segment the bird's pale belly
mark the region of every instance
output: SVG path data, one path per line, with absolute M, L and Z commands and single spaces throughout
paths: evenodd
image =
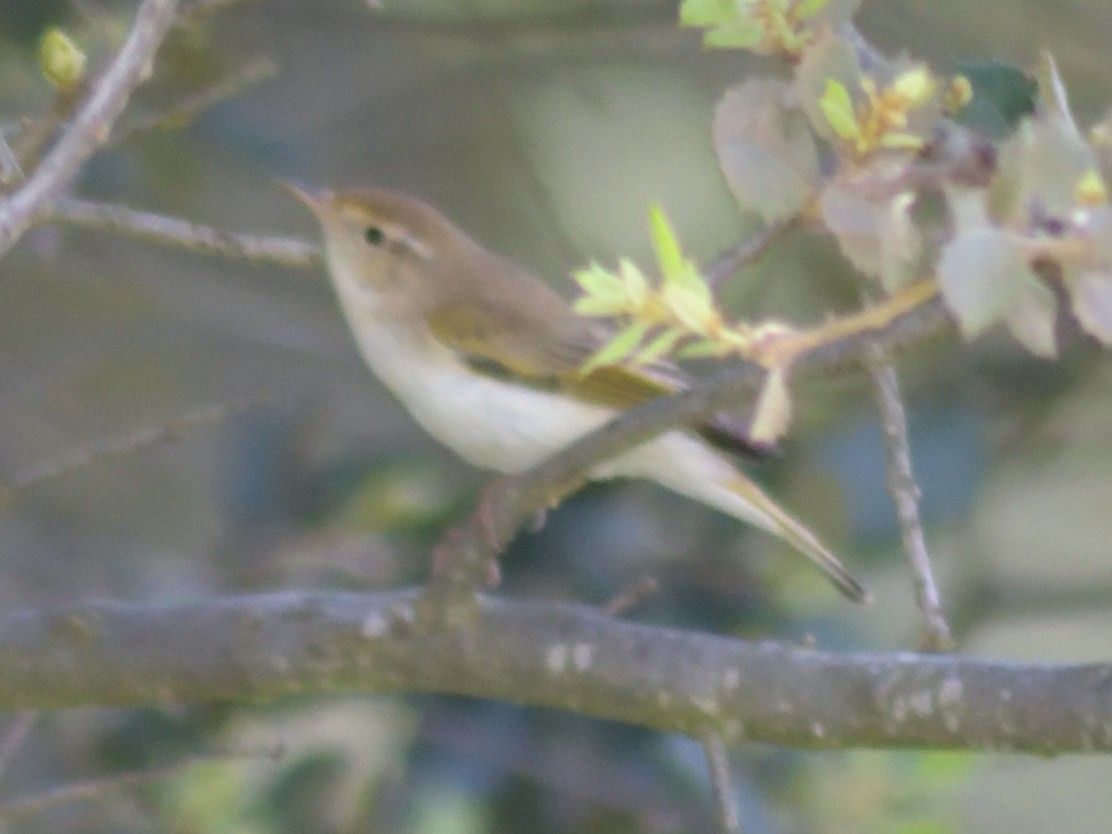
M 422 357 L 420 349 L 400 346 L 384 327 L 376 335 L 360 340 L 364 355 L 378 377 L 407 408 L 426 431 L 473 465 L 508 473 L 521 472 L 614 417 L 614 412 L 563 396 L 476 373 L 446 350 Z

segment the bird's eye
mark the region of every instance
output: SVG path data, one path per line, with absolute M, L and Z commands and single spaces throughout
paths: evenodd
M 386 239 L 385 233 L 380 227 L 372 225 L 367 227 L 364 231 L 364 238 L 366 242 L 373 246 L 380 246 Z

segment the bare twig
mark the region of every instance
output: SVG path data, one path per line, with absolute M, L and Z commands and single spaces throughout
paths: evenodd
M 192 756 L 165 767 L 145 770 L 132 770 L 75 782 L 25 798 L 0 803 L 0 821 L 10 824 L 15 821 L 38 815 L 55 806 L 101 797 L 110 792 L 137 785 L 144 785 L 177 777 L 189 769 L 202 764 L 248 758 L 257 758 L 268 754 L 262 752 L 243 755 Z
M 94 230 L 115 232 L 160 244 L 184 248 L 192 251 L 296 268 L 310 268 L 318 264 L 319 250 L 316 246 L 296 239 L 276 236 L 259 236 L 229 233 L 179 218 L 142 211 L 119 205 L 99 203 L 65 196 L 54 201 L 41 211 L 37 221 L 60 223 Z
M 759 229 L 720 254 L 703 269 L 704 277 L 711 287 L 718 287 L 727 279 L 744 266 L 757 260 L 777 240 L 790 229 L 800 224 L 802 218 L 795 216 Z
M 733 783 L 732 770 L 727 748 L 722 736 L 716 733 L 706 733 L 701 740 L 707 761 L 716 813 L 719 823 L 719 829 L 722 834 L 741 834 L 740 815 L 736 791 Z
M 17 130 L 18 126 L 6 125 L 0 125 L 0 185 L 6 186 L 23 178 L 23 173 L 18 158 L 7 139 L 7 134 L 13 130 Z
M 621 616 L 631 609 L 639 605 L 647 599 L 659 593 L 659 583 L 653 576 L 643 576 L 624 587 L 605 604 L 599 609 L 608 616 Z
M 168 109 L 131 122 L 122 130 L 113 135 L 110 146 L 117 146 L 135 134 L 152 130 L 183 127 L 205 111 L 242 93 L 248 88 L 274 75 L 278 69 L 274 63 L 266 59 L 252 61 L 199 92 L 175 103 Z
M 150 74 L 153 57 L 175 18 L 177 0 L 144 0 L 138 11 L 130 34 L 106 71 L 91 86 L 93 91 L 78 109 L 72 123 L 20 188 L 0 204 L 0 256 L 4 255 L 32 225 L 42 206 L 57 196 L 69 183 L 89 157 L 108 140 L 113 125 L 125 107 L 134 89 Z
M 896 508 L 904 547 L 912 572 L 917 603 L 925 618 L 926 624 L 922 644 L 927 650 L 944 651 L 953 648 L 954 642 L 944 613 L 926 545 L 918 506 L 920 491 L 913 475 L 906 417 L 900 393 L 898 377 L 886 351 L 878 345 L 871 345 L 866 349 L 867 365 L 872 378 L 885 439 L 888 488 Z
M 215 404 L 197 408 L 163 422 L 140 427 L 121 437 L 99 442 L 73 450 L 62 458 L 41 463 L 19 474 L 6 485 L 9 489 L 25 489 L 84 467 L 97 461 L 172 442 L 187 430 L 203 425 L 224 420 L 257 403 L 235 405 Z
M 23 744 L 40 715 L 38 711 L 31 710 L 22 712 L 14 716 L 11 726 L 9 726 L 0 743 L 0 780 L 6 774 L 16 755 Z

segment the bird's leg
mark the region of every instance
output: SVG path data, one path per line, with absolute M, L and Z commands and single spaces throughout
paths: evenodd
M 467 557 L 471 538 L 469 524 L 450 529 L 432 551 L 432 570 L 434 577 L 459 585 L 476 585 L 476 571 L 474 570 L 473 559 Z M 497 558 L 485 558 L 485 575 L 481 582 L 487 587 L 496 587 L 501 579 Z M 488 535 L 485 525 L 479 520 L 479 527 L 484 538 Z

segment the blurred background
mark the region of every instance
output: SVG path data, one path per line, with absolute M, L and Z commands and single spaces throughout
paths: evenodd
M 163 601 L 284 588 L 388 588 L 422 581 L 438 533 L 469 510 L 486 478 L 428 440 L 362 367 L 322 274 L 232 262 L 106 235 L 46 226 L 32 231 L 0 265 L 0 604 L 7 611 L 95 597 Z M 718 174 L 709 135 L 714 104 L 731 84 L 776 65 L 700 49 L 698 34 L 676 29 L 676 3 L 642 0 L 385 0 L 378 12 L 359 0 L 255 0 L 178 28 L 160 55 L 157 72 L 122 121 L 119 141 L 89 164 L 74 192 L 238 231 L 315 238 L 312 219 L 274 183 L 281 177 L 324 186 L 373 183 L 406 189 L 434 202 L 474 236 L 570 293 L 569 271 L 593 259 L 649 262 L 647 203 L 661 200 L 691 255 L 707 261 L 754 226 L 738 214 Z M 159 779 L 44 808 L 10 822 L 11 831 L 666 832 L 708 830 L 710 801 L 701 749 L 689 740 L 509 705 L 426 696 L 295 701 L 260 710 L 225 706 L 155 711 L 77 711 L 40 717 L 2 775 L 0 802 L 134 768 L 172 768 Z M 942 338 L 899 357 L 929 537 L 962 653 L 1048 662 L 1108 658 L 1112 623 L 1112 419 L 1112 368 L 1094 344 L 1069 336 L 1056 364 L 1033 360 L 999 337 L 965 348 Z M 564 503 L 539 533 L 520 537 L 504 560 L 504 594 L 602 603 L 648 574 L 662 590 L 630 613 L 635 619 L 732 635 L 814 641 L 828 649 L 914 649 L 920 626 L 884 482 L 883 455 L 869 385 L 853 373 L 797 388 L 796 428 L 782 455 L 757 467 L 754 474 L 837 549 L 878 599 L 868 611 L 848 605 L 774 540 L 645 484 L 595 486 Z M 747 832 L 1091 832 L 1105 828 L 1112 808 L 1108 759 L 870 752 L 809 754 L 746 747 L 735 752 Z M 1082 126 L 1103 118 L 1112 96 L 1108 59 L 1112 6 L 1103 0 L 938 2 L 865 2 L 858 24 L 885 51 L 907 50 L 947 73 L 963 59 L 996 59 L 1027 67 L 1043 47 L 1056 56 Z M 0 6 L 0 128 L 49 112 L 53 95 L 36 70 L 35 43 L 46 25 L 62 24 L 99 66 L 128 30 L 135 3 L 92 0 L 5 0 Z M 723 290 L 735 315 L 809 321 L 855 303 L 855 283 L 830 244 L 796 235 Z M 258 81 L 194 118 L 172 118 L 175 107 L 244 72 Z

